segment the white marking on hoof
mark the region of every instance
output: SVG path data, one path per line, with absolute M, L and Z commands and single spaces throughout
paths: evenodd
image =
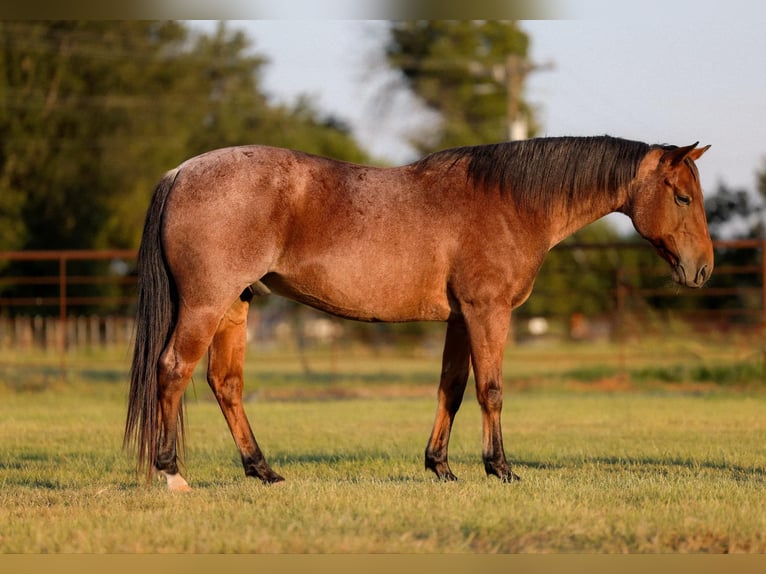
M 160 475 L 165 477 L 167 482 L 167 487 L 169 491 L 178 492 L 189 492 L 192 490 L 184 478 L 179 474 L 169 474 L 164 471 L 160 471 Z

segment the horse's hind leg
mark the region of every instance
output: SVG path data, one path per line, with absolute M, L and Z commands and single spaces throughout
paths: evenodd
M 209 358 L 207 380 L 216 397 L 240 453 L 246 475 L 256 477 L 265 483 L 272 483 L 284 480 L 281 476 L 272 470 L 266 461 L 255 439 L 242 404 L 243 380 L 243 367 L 246 343 L 246 331 L 249 303 L 253 296 L 251 290 L 247 289 L 225 314 L 218 327 L 209 350 Z
M 190 490 L 187 483 L 179 473 L 177 458 L 177 444 L 179 436 L 179 423 L 182 419 L 181 402 L 195 367 L 207 348 L 222 314 L 212 309 L 182 307 L 173 333 L 159 360 L 158 387 L 159 418 L 160 423 L 158 444 L 154 464 L 157 471 L 166 477 L 168 489 L 178 491 Z
M 443 354 L 442 370 L 438 396 L 438 403 L 436 417 L 433 428 L 425 453 L 425 466 L 436 474 L 439 479 L 446 480 L 456 480 L 456 476 L 452 472 L 448 463 L 448 445 L 452 426 L 455 415 L 461 404 L 469 375 L 470 363 L 470 347 L 465 324 L 461 317 L 449 320 Z

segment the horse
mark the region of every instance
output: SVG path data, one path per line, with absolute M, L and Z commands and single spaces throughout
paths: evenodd
M 267 462 L 253 434 L 242 400 L 247 313 L 252 299 L 272 292 L 340 317 L 369 322 L 441 321 L 447 323 L 435 419 L 425 451 L 425 467 L 443 481 L 457 480 L 448 463 L 449 436 L 472 369 L 482 418 L 482 459 L 486 473 L 508 483 L 520 479 L 506 459 L 501 426 L 503 353 L 513 311 L 528 298 L 547 251 L 572 233 L 608 213 L 622 212 L 668 264 L 674 281 L 683 286 L 702 288 L 715 266 L 696 161 L 711 146 L 651 144 L 606 136 L 554 137 L 445 149 L 400 167 L 376 167 L 349 163 L 288 149 L 256 145 L 221 148 L 193 157 L 165 174 L 155 188 L 146 216 L 138 257 L 137 321 L 123 446 L 137 454 L 137 471 L 165 479 L 168 490 L 189 491 L 190 486 L 179 472 L 178 453 L 184 439 L 183 396 L 197 362 L 208 352 L 207 378 L 241 456 L 245 474 L 270 484 L 284 480 Z

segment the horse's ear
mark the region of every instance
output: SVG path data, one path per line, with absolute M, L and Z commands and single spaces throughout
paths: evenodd
M 706 145 L 706 146 L 699 148 L 694 149 L 690 151 L 688 155 L 693 161 L 697 161 L 712 145 Z
M 710 145 L 700 148 L 695 147 L 700 143 L 696 142 L 688 146 L 680 147 L 670 150 L 665 151 L 660 161 L 667 163 L 672 166 L 676 166 L 688 157 L 696 161 L 703 153 L 709 149 Z

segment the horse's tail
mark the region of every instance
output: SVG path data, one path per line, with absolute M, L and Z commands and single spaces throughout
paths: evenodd
M 149 479 L 156 458 L 159 433 L 158 394 L 158 365 L 161 354 L 170 336 L 176 320 L 177 306 L 177 296 L 174 282 L 165 262 L 161 241 L 162 221 L 166 200 L 174 184 L 178 169 L 167 172 L 155 189 L 146 217 L 138 257 L 138 293 L 134 351 L 130 373 L 130 387 L 123 447 L 137 449 L 137 471 L 145 470 Z M 183 434 L 183 420 L 179 428 Z

